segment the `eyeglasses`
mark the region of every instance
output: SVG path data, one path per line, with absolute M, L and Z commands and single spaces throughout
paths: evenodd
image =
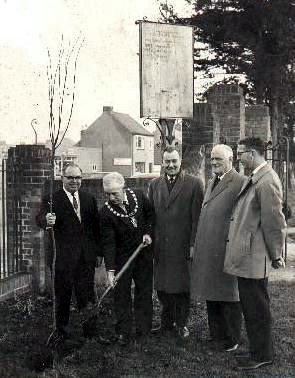
M 63 176 L 69 180 L 80 180 L 83 178 L 80 176 Z
M 239 156 L 243 154 L 248 152 L 252 152 L 254 150 L 247 150 L 243 151 L 237 151 L 237 155 Z

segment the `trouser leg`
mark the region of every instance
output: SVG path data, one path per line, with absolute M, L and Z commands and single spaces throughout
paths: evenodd
M 177 327 L 181 328 L 186 326 L 187 324 L 188 319 L 190 310 L 190 293 L 188 292 L 182 292 L 184 293 L 179 293 L 173 294 L 175 305 L 175 320 Z
M 220 302 L 221 309 L 223 322 L 224 331 L 226 342 L 229 346 L 241 343 L 240 342 L 241 334 L 242 314 L 240 302 Z
M 226 337 L 226 335 L 223 322 L 223 318 L 221 309 L 221 305 L 219 301 L 208 301 L 207 299 L 206 303 L 207 309 L 208 323 L 210 335 L 213 339 L 223 341 Z
M 238 283 L 240 300 L 245 321 L 246 329 L 249 341 L 251 357 L 256 361 L 269 360 L 273 360 L 273 348 L 271 332 L 271 322 L 270 303 L 267 289 L 268 279 L 251 279 L 238 277 Z
M 59 270 L 55 270 L 55 283 L 54 281 L 55 288 L 55 306 L 56 326 L 57 330 L 64 333 L 69 322 L 70 310 L 70 306 L 72 293 L 73 283 L 73 277 L 71 271 Z
M 115 287 L 114 292 L 114 305 L 116 317 L 116 334 L 122 334 L 127 337 L 130 335 L 132 327 L 132 308 L 131 293 L 132 271 L 132 265 L 125 272 L 120 279 Z
M 133 270 L 133 279 L 135 284 L 134 301 L 134 312 L 136 328 L 136 332 L 139 334 L 147 334 L 151 330 L 152 324 L 152 317 L 153 311 L 152 296 L 153 274 L 153 266 L 152 261 L 148 261 L 140 256 L 135 262 L 135 266 Z
M 94 264 L 90 263 L 87 263 L 82 255 L 77 264 L 76 271 L 75 269 L 74 286 L 75 294 L 77 302 L 78 309 L 81 310 L 89 304 L 94 304 L 95 302 L 94 282 L 95 268 Z
M 172 294 L 164 292 L 165 291 L 157 291 L 158 298 L 162 306 L 161 319 L 161 327 L 163 328 L 172 329 L 175 321 L 175 304 L 173 300 Z

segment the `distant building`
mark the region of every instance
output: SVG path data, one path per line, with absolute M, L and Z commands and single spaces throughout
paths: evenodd
M 78 164 L 81 169 L 84 178 L 94 178 L 101 177 L 103 173 L 102 170 L 102 153 L 101 148 L 78 147 L 74 146 L 69 148 L 61 154 L 56 156 L 55 161 L 55 176 L 60 176 L 64 165 L 71 162 Z
M 76 146 L 86 148 L 100 148 L 102 152 L 102 172 L 118 171 L 127 178 L 138 173 L 149 173 L 153 172 L 154 166 L 154 135 L 147 130 L 127 114 L 114 112 L 112 106 L 104 106 L 102 115 L 98 118 L 86 129 L 81 131 L 81 139 Z
M 80 147 L 76 146 L 72 140 L 68 138 L 65 138 L 60 146 L 57 148 L 55 156 L 55 177 L 60 177 L 62 172 L 63 166 L 69 162 L 73 162 L 79 165 L 83 173 L 83 177 L 91 178 L 102 177 L 102 152 L 101 147 L 96 148 L 90 147 Z M 51 144 L 50 141 L 46 141 L 46 147 L 51 148 Z

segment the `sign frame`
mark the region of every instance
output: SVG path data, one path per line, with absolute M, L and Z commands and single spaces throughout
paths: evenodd
M 173 119 L 180 118 L 189 119 L 193 118 L 194 108 L 194 27 L 190 25 L 183 25 L 145 21 L 138 21 L 139 27 L 139 72 L 140 94 L 140 117 L 159 119 Z M 179 98 L 183 98 L 178 103 L 184 104 L 189 102 L 188 108 L 183 111 L 179 110 L 171 112 L 171 102 L 167 101 L 169 109 L 162 110 L 161 99 L 166 95 L 163 93 L 167 92 L 166 98 L 170 96 L 171 99 L 172 96 L 176 97 L 176 93 L 173 94 L 168 91 L 161 89 L 159 94 L 154 88 L 150 91 L 146 90 L 146 86 L 153 87 L 143 79 L 146 60 L 146 56 L 147 54 L 143 45 L 145 41 L 144 39 L 144 31 L 145 25 L 153 24 L 159 26 L 158 33 L 166 28 L 174 28 L 174 32 L 178 28 L 184 28 L 191 29 L 191 54 L 186 55 L 190 55 L 191 63 L 191 75 L 188 73 L 186 81 L 182 84 L 183 88 L 189 87 L 189 91 L 186 91 L 186 97 L 179 95 Z M 154 101 L 154 103 L 160 103 L 160 109 L 150 109 L 147 105 L 148 100 L 146 99 L 148 91 L 155 99 L 157 95 L 161 101 Z M 161 57 L 157 57 L 158 62 L 161 64 Z M 179 79 L 177 84 L 180 85 L 183 81 Z M 167 63 L 167 70 L 168 71 L 170 65 Z M 163 62 L 161 68 L 164 72 L 165 66 L 163 69 Z M 164 53 L 165 51 L 165 39 L 164 41 Z M 168 49 L 170 44 L 167 41 Z M 189 99 L 185 102 L 184 98 Z M 189 48 L 185 45 L 186 50 Z M 151 42 L 150 46 L 154 46 Z

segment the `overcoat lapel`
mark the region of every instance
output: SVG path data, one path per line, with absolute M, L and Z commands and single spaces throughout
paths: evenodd
M 84 217 L 86 205 L 84 194 L 84 193 L 79 191 L 78 193 L 79 193 L 80 209 L 81 223 L 83 223 L 84 219 Z M 75 214 L 79 221 L 80 221 L 78 217 L 75 212 Z
M 268 164 L 267 164 L 263 167 L 256 173 L 252 176 L 252 175 L 246 180 L 241 189 L 237 197 L 238 199 L 252 184 L 256 184 L 261 177 L 263 176 L 272 169 L 270 165 Z
M 212 191 L 212 188 L 215 180 L 215 176 L 214 179 L 213 177 L 209 184 L 206 193 L 203 203 L 203 205 L 208 202 L 215 198 L 217 196 L 227 188 L 229 183 L 231 182 L 233 178 L 233 174 L 235 171 L 233 168 L 232 170 L 225 175 L 225 176 Z
M 171 192 L 170 191 L 170 196 L 169 194 L 166 182 L 165 182 L 168 194 L 168 201 L 167 206 L 171 204 L 177 197 L 181 191 L 183 186 L 184 180 L 184 174 L 181 172 L 174 185 Z
M 70 201 L 64 190 L 61 190 L 60 193 L 61 206 L 64 206 L 67 210 L 71 212 L 72 215 L 75 220 L 80 223 L 80 221 L 73 207 L 73 206 Z M 81 197 L 79 192 L 80 206 L 80 212 L 82 207 L 81 204 Z M 81 217 L 82 219 L 82 215 L 81 213 Z
M 164 204 L 165 208 L 167 208 L 169 204 L 169 193 L 166 181 L 164 174 L 163 176 L 160 176 L 159 181 L 159 188 L 160 198 L 158 199 L 161 201 L 159 202 Z

